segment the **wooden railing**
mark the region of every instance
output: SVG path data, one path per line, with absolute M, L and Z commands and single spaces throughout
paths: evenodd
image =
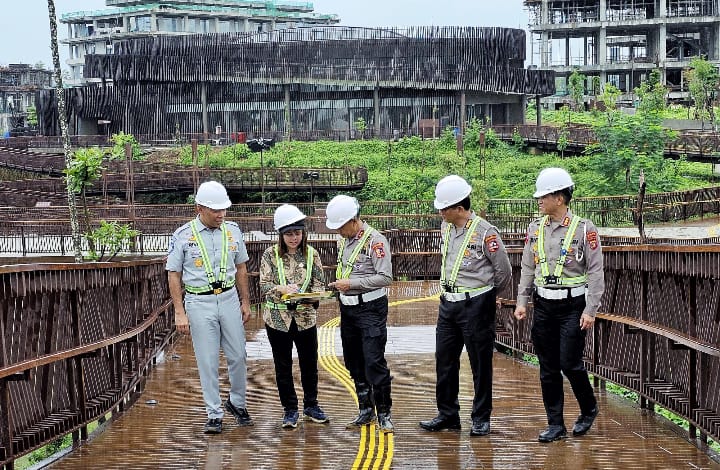
M 520 136 L 526 144 L 544 148 L 557 149 L 558 142 L 561 137 L 566 140 L 566 152 L 578 154 L 583 152 L 590 146 L 597 143 L 597 139 L 591 127 L 582 125 L 573 125 L 563 129 L 557 126 L 540 125 L 503 125 L 491 126 L 501 140 L 514 141 L 516 135 Z M 673 158 L 684 156 L 690 161 L 696 161 L 714 163 L 720 162 L 720 134 L 712 131 L 703 132 L 686 130 L 677 132 L 676 138 L 666 144 L 664 153 L 666 157 Z
M 78 441 L 87 437 L 86 424 L 111 412 L 120 412 L 142 390 L 146 374 L 160 348 L 172 337 L 173 319 L 163 259 L 101 264 L 38 264 L 0 267 L 0 332 L 2 336 L 0 363 L 0 464 L 12 462 L 15 458 L 70 432 Z M 720 246 L 645 246 L 604 246 L 607 289 L 602 300 L 602 311 L 585 350 L 586 363 L 598 382 L 612 381 L 638 393 L 645 408 L 658 404 L 689 420 L 693 437 L 699 432 L 701 445 L 709 438 L 720 441 L 720 323 L 718 297 L 720 287 Z M 405 279 L 437 279 L 439 274 L 438 232 L 396 230 L 387 232 L 393 251 L 394 276 Z M 513 289 L 498 317 L 498 343 L 520 352 L 533 352 L 530 334 L 532 308 L 527 321 L 517 323 L 511 317 L 515 294 Z M 251 300 L 256 304 L 261 301 L 257 274 L 260 256 L 272 241 L 248 241 Z M 320 254 L 328 280 L 333 280 L 336 251 L 334 239 L 313 241 Z M 514 287 L 518 284 L 521 248 L 510 248 Z
M 606 290 L 601 301 L 601 313 L 584 352 L 588 370 L 595 376 L 596 384 L 609 380 L 639 394 L 641 407 L 651 410 L 657 404 L 686 419 L 690 426 L 689 434 L 694 440 L 699 432 L 701 446 L 706 444 L 708 437 L 717 442 L 720 438 L 720 318 L 717 314 L 720 288 L 720 246 L 699 246 L 646 245 L 604 247 Z M 498 322 L 498 342 L 519 352 L 535 353 L 530 336 L 532 312 L 524 322 L 516 322 L 511 318 L 514 302 L 507 301 Z M 521 251 L 513 248 L 511 255 L 516 287 Z
M 120 412 L 134 400 L 144 388 L 147 372 L 153 365 L 157 355 L 172 336 L 173 329 L 166 276 L 162 261 L 140 260 L 122 263 L 46 264 L 0 266 L 0 339 L 0 465 L 11 464 L 16 458 L 71 432 L 75 441 L 87 439 L 87 424 L 104 419 L 108 412 Z

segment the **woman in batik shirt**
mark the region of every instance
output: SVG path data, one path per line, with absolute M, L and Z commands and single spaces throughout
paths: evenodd
M 329 419 L 318 404 L 318 364 L 317 302 L 287 302 L 282 299 L 282 295 L 309 292 L 320 292 L 326 289 L 321 261 L 318 252 L 307 244 L 306 217 L 297 207 L 286 204 L 277 209 L 274 216 L 275 228 L 278 232 L 278 243 L 264 251 L 260 267 L 260 288 L 266 299 L 263 311 L 263 317 L 274 360 L 278 393 L 284 410 L 282 428 L 296 428 L 299 416 L 297 395 L 295 390 L 292 371 L 292 347 L 296 346 L 304 395 L 303 412 L 305 419 L 317 423 L 327 423 Z

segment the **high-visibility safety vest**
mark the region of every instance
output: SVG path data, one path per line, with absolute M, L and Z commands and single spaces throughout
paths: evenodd
M 298 292 L 305 292 L 310 285 L 314 263 L 314 249 L 307 245 L 306 264 L 306 271 L 303 283 L 300 287 Z M 279 285 L 283 286 L 287 285 L 287 281 L 285 273 L 283 261 L 279 254 L 278 246 L 275 244 L 274 249 L 275 260 L 278 274 Z M 279 310 L 287 309 L 287 305 L 283 303 L 276 303 L 270 300 L 266 300 L 266 306 L 269 308 L 273 308 Z
M 468 248 L 472 236 L 481 220 L 481 217 L 476 217 L 471 223 L 467 230 L 460 250 L 454 262 L 449 279 L 446 276 L 446 265 L 447 253 L 449 249 L 449 243 L 451 227 L 452 224 L 448 223 L 445 232 L 441 249 L 441 267 L 440 284 L 446 291 L 453 292 L 471 293 L 482 290 L 490 290 L 491 286 L 485 286 L 473 288 L 459 287 L 455 286 L 460 267 L 462 263 L 463 254 Z
M 190 223 L 193 236 L 197 243 L 200 251 L 203 264 L 208 280 L 208 284 L 204 286 L 185 286 L 185 290 L 190 293 L 197 294 L 211 291 L 215 294 L 219 294 L 231 287 L 235 286 L 235 279 L 226 279 L 229 247 L 228 237 L 226 231 L 226 226 L 224 222 L 219 227 L 222 234 L 221 257 L 218 277 L 216 278 L 205 244 L 199 233 L 197 226 L 197 218 Z
M 587 275 L 572 277 L 563 277 L 562 275 L 567 256 L 581 218 L 577 215 L 573 215 L 563 242 L 561 249 L 561 255 L 555 264 L 552 276 L 551 276 L 546 256 L 544 244 L 545 240 L 545 228 L 550 217 L 546 215 L 541 219 L 537 242 L 538 250 L 538 257 L 541 269 L 541 277 L 536 278 L 536 284 L 541 285 L 549 284 L 558 285 L 577 285 L 587 283 Z
M 373 227 L 369 227 L 360 239 L 357 245 L 351 254 L 346 265 L 346 269 L 343 269 L 343 265 L 342 261 L 345 245 L 345 238 L 341 239 L 338 251 L 336 274 L 336 279 L 348 279 L 353 269 L 354 264 L 358 257 L 360 252 L 374 231 Z

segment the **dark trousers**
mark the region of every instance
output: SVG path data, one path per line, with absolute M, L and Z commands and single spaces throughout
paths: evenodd
M 436 371 L 437 375 L 436 398 L 439 415 L 446 418 L 458 418 L 460 406 L 458 401 L 460 360 L 463 346 L 466 347 L 473 375 L 474 393 L 473 406 L 471 418 L 489 421 L 492 409 L 492 360 L 495 336 L 495 307 L 496 294 L 494 289 L 488 292 L 467 300 L 456 302 L 450 302 L 441 297 L 436 332 Z
M 294 319 L 288 332 L 283 332 L 272 328 L 266 325 L 267 334 L 272 350 L 275 367 L 276 382 L 281 403 L 285 411 L 298 409 L 298 400 L 294 385 L 292 366 L 292 351 L 294 342 L 297 352 L 304 398 L 304 407 L 317 406 L 318 382 L 318 341 L 317 328 L 314 327 L 299 331 Z
M 353 306 L 340 305 L 341 317 L 341 336 L 345 366 L 356 383 L 369 383 L 377 391 L 390 386 L 391 380 L 390 372 L 385 357 L 385 348 L 387 340 L 387 328 L 388 300 L 386 296 L 369 302 Z
M 540 365 L 540 379 L 543 398 L 549 425 L 564 425 L 563 415 L 564 399 L 562 373 L 567 377 L 583 414 L 589 415 L 597 403 L 582 358 L 585 345 L 586 331 L 580 329 L 580 318 L 585 306 L 585 296 L 561 300 L 546 300 L 535 295 L 533 321 L 531 333 L 534 346 Z

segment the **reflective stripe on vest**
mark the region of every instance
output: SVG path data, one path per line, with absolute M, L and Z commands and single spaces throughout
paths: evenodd
M 360 252 L 371 235 L 374 231 L 373 227 L 369 227 L 360 239 L 357 245 L 351 254 L 347 262 L 347 266 L 345 270 L 342 269 L 342 260 L 344 252 L 345 242 L 345 238 L 341 239 L 338 251 L 338 255 L 336 273 L 336 279 L 348 279 L 353 269 L 354 264 L 358 257 Z
M 229 248 L 228 235 L 226 232 L 226 226 L 224 222 L 219 227 L 222 234 L 221 256 L 218 279 L 215 278 L 214 270 L 210 261 L 205 244 L 197 228 L 197 218 L 190 223 L 193 236 L 197 243 L 200 251 L 203 264 L 208 280 L 208 285 L 199 287 L 195 286 L 185 286 L 186 291 L 192 293 L 199 293 L 206 292 L 210 290 L 222 290 L 234 286 L 236 282 L 234 278 L 226 281 L 228 254 Z M 220 287 L 213 287 L 216 282 L 220 282 Z
M 556 261 L 552 275 L 555 279 L 554 284 L 561 285 L 575 285 L 587 283 L 587 275 L 572 277 L 563 277 L 562 274 L 567 256 L 581 218 L 577 215 L 573 215 L 565 236 L 561 249 L 561 257 Z M 550 275 L 549 268 L 544 247 L 545 237 L 545 228 L 550 216 L 545 215 L 541 220 L 537 243 L 538 247 L 538 257 L 540 262 L 541 272 L 541 278 L 536 279 L 536 284 L 541 285 L 546 285 L 546 280 Z
M 305 292 L 311 282 L 312 274 L 312 270 L 314 266 L 314 249 L 307 245 L 306 268 L 306 274 L 303 283 L 298 292 Z M 287 280 L 285 275 L 283 259 L 279 255 L 278 246 L 275 245 L 274 250 L 275 258 L 278 274 L 279 285 L 283 286 L 287 285 Z M 278 310 L 282 310 L 287 309 L 287 305 L 282 303 L 276 303 L 270 300 L 266 300 L 266 306 L 270 308 L 274 308 Z
M 445 233 L 441 250 L 442 257 L 441 264 L 441 275 L 440 280 L 441 286 L 447 286 L 454 288 L 456 282 L 463 256 L 464 251 L 468 249 L 470 239 L 481 219 L 480 217 L 476 217 L 472 222 L 465 235 L 462 246 L 462 250 L 458 254 L 454 262 L 450 276 L 450 279 L 446 281 L 446 277 L 445 273 L 446 269 L 446 260 L 449 247 L 449 242 L 451 227 L 452 224 L 448 224 Z M 458 292 L 469 292 L 480 289 L 486 288 L 486 286 L 479 288 L 463 289 Z

